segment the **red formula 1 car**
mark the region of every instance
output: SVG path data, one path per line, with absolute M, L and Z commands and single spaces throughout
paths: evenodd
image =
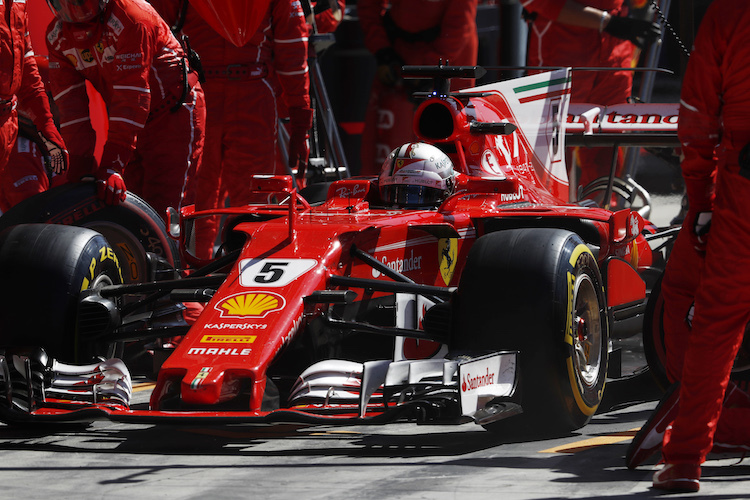
M 571 203 L 564 158 L 571 72 L 563 69 L 450 94 L 447 83 L 451 77 L 477 77 L 481 67 L 407 67 L 414 76 L 433 78 L 436 86 L 417 109 L 414 124 L 419 139 L 448 157 L 456 173 L 451 195 L 433 207 L 402 207 L 383 199 L 378 178 L 347 178 L 298 192 L 291 176 L 254 176 L 251 181 L 256 201 L 244 207 L 197 213 L 190 207 L 171 213 L 167 236 L 156 215 L 132 194 L 114 218 L 94 199 L 92 186 L 66 186 L 39 196 L 0 218 L 0 272 L 6 284 L 1 293 L 0 418 L 6 422 L 108 418 L 118 421 L 248 423 L 291 422 L 354 424 L 408 419 L 429 423 L 473 422 L 496 429 L 506 417 L 568 431 L 586 425 L 600 404 L 607 376 L 611 338 L 639 333 L 648 290 L 643 277 L 659 260 L 644 237 L 649 224 L 636 209 L 603 209 L 590 200 Z M 596 134 L 613 143 L 642 140 L 624 131 L 637 128 L 639 111 L 632 107 L 629 120 L 604 131 L 606 113 L 570 119 L 580 142 L 594 141 Z M 203 262 L 196 255 L 195 236 L 208 218 L 221 219 L 223 238 L 214 258 Z M 133 396 L 131 374 L 143 366 L 137 355 L 145 353 L 154 360 L 156 381 L 147 403 Z M 185 304 L 203 311 L 193 320 L 185 322 Z M 602 198 L 609 201 L 618 187 L 609 181 Z M 62 224 L 16 224 L 31 219 Z M 134 344 L 143 348 L 139 354 L 127 353 Z M 409 168 L 401 156 L 394 168 Z M 669 124 L 669 141 L 673 141 L 675 124 Z

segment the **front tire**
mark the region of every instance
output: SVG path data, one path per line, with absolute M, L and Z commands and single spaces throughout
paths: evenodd
M 115 251 L 122 267 L 124 283 L 137 283 L 150 280 L 148 263 L 146 257 L 147 252 L 162 258 L 173 268 L 179 269 L 181 265 L 178 244 L 167 235 L 165 222 L 157 212 L 138 196 L 128 192 L 126 200 L 118 205 L 107 205 L 97 198 L 95 182 L 80 182 L 61 185 L 27 199 L 12 208 L 0 217 L 0 230 L 17 224 L 36 223 L 47 223 L 80 226 L 92 229 L 105 237 Z
M 457 301 L 457 320 L 453 346 L 459 350 L 520 350 L 520 387 L 524 421 L 546 429 L 567 431 L 579 428 L 588 423 L 601 402 L 606 378 L 609 334 L 602 281 L 596 259 L 580 237 L 570 231 L 548 228 L 526 228 L 495 232 L 480 238 L 471 249 L 459 286 Z M 491 424 L 487 427 L 493 430 L 502 426 Z
M 116 253 L 101 234 L 86 228 L 48 224 L 19 224 L 0 233 L 0 272 L 5 284 L 0 289 L 0 347 L 34 346 L 44 348 L 51 356 L 64 362 L 86 363 L 99 354 L 107 357 L 113 354 L 112 345 L 95 343 L 79 338 L 76 322 L 78 300 L 83 290 L 122 283 L 122 273 Z

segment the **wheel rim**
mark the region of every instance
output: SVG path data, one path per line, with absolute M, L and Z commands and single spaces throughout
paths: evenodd
M 89 289 L 97 290 L 107 286 L 110 286 L 115 284 L 111 277 L 106 274 L 97 275 L 89 287 Z M 99 353 L 105 355 L 103 356 L 108 359 L 120 356 L 118 342 L 106 343 L 106 352 L 103 351 Z
M 94 230 L 102 234 L 111 245 L 123 269 L 123 276 L 125 283 L 144 281 L 146 277 L 147 262 L 145 256 L 147 250 L 133 234 L 123 227 L 114 223 L 102 221 L 93 221 L 84 224 L 84 227 Z M 126 253 L 124 248 L 131 249 Z
M 573 320 L 574 334 L 573 342 L 574 356 L 574 363 L 580 379 L 587 387 L 594 387 L 598 381 L 602 360 L 602 346 L 603 338 L 598 299 L 595 286 L 588 276 L 582 274 L 576 281 L 574 292 L 574 300 L 575 308 Z

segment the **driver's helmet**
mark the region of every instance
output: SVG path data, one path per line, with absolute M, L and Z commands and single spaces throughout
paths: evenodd
M 388 204 L 404 207 L 435 206 L 445 199 L 453 192 L 455 184 L 455 174 L 452 162 L 446 154 L 433 145 L 415 142 L 405 144 L 393 150 L 383 164 L 379 178 L 379 187 L 381 199 Z
M 48 5 L 58 19 L 64 22 L 71 23 L 87 23 L 93 20 L 98 14 L 102 12 L 110 0 L 47 0 Z

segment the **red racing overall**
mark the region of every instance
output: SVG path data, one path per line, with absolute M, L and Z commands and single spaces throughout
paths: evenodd
M 358 13 L 367 49 L 376 56 L 381 50 L 392 48 L 405 65 L 436 65 L 440 62 L 454 66 L 474 66 L 477 61 L 478 43 L 476 23 L 477 0 L 392 0 L 386 15 L 387 0 L 359 0 Z M 384 161 L 393 149 L 414 139 L 413 120 L 415 105 L 409 98 L 412 90 L 400 82 L 393 85 L 386 85 L 376 78 L 373 82 L 366 114 L 361 149 L 361 175 L 377 175 Z M 473 86 L 473 80 L 455 79 L 451 83 L 453 90 Z
M 701 24 L 683 81 L 679 122 L 679 135 L 684 157 L 681 164 L 689 201 L 689 211 L 669 259 L 662 286 L 665 303 L 665 335 L 668 373 L 673 380 L 681 380 L 679 411 L 672 428 L 665 433 L 663 455 L 667 463 L 700 464 L 713 445 L 750 446 L 748 396 L 725 395 L 731 369 L 750 316 L 750 179 L 740 174 L 739 151 L 750 142 L 750 46 L 746 42 L 750 32 L 750 5 L 730 0 L 716 0 L 709 8 Z M 705 245 L 697 237 L 694 230 L 697 213 L 713 211 L 711 226 Z M 694 315 L 691 329 L 686 320 L 694 300 Z
M 631 42 L 594 30 L 555 22 L 565 2 L 558 0 L 522 0 L 521 4 L 528 11 L 537 15 L 531 26 L 527 61 L 529 66 L 613 67 L 632 68 L 634 56 L 634 46 Z M 573 71 L 571 102 L 604 105 L 624 104 L 631 93 L 633 76 L 631 71 Z M 577 152 L 581 170 L 579 185 L 584 186 L 601 176 L 609 175 L 612 162 L 612 148 L 578 148 Z M 627 16 L 627 7 L 622 0 L 587 0 L 578 3 L 608 11 L 612 16 Z
M 198 171 L 195 198 L 196 210 L 204 210 L 223 206 L 227 196 L 232 206 L 240 206 L 247 203 L 250 195 L 249 180 L 252 174 L 274 174 L 277 151 L 277 100 L 281 98 L 276 91 L 274 80 L 279 83 L 286 106 L 290 109 L 310 110 L 309 84 L 307 61 L 307 29 L 300 3 L 289 0 L 271 0 L 267 14 L 258 30 L 244 46 L 238 47 L 227 40 L 202 19 L 192 7 L 187 8 L 181 31 L 189 37 L 191 47 L 200 55 L 206 79 L 203 86 L 207 96 L 207 132 L 202 166 Z M 217 231 L 216 224 L 199 226 L 199 255 L 209 257 Z M 177 19 L 183 0 L 151 0 L 155 7 L 170 23 Z M 310 126 L 307 122 L 304 126 L 305 134 Z
M 15 205 L 36 194 L 46 191 L 49 186 L 49 180 L 44 165 L 43 153 L 37 144 L 28 138 L 19 135 L 10 153 L 8 162 L 5 168 L 0 171 L 0 211 L 6 212 Z
M 0 4 L 0 38 L 3 42 L 0 46 L 0 123 L 0 173 L 2 172 L 15 145 L 18 129 L 17 105 L 29 116 L 43 136 L 63 147 L 63 141 L 54 124 L 44 85 L 39 73 L 32 48 L 27 26 L 26 1 L 6 0 Z
M 50 63 L 50 81 L 55 101 L 59 108 L 62 135 L 67 139 L 72 161 L 68 179 L 76 182 L 84 175 L 91 174 L 95 168 L 94 154 L 95 136 L 88 113 L 88 99 L 84 83 L 87 79 L 102 96 L 109 113 L 108 135 L 99 167 L 122 173 L 129 190 L 142 197 L 163 216 L 168 206 L 178 207 L 187 179 L 200 162 L 203 147 L 205 120 L 205 106 L 202 90 L 195 74 L 187 67 L 183 49 L 166 24 L 145 0 L 110 0 L 109 4 L 88 31 L 78 30 L 77 25 L 56 20 L 49 25 L 47 35 Z

